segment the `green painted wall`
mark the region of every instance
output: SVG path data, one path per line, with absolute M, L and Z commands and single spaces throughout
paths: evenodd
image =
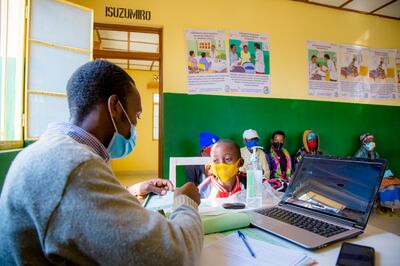
M 194 156 L 199 153 L 199 131 L 210 131 L 222 138 L 229 138 L 242 145 L 242 133 L 245 129 L 252 128 L 257 130 L 260 136 L 262 144 L 265 146 L 269 140 L 273 131 L 279 128 L 287 133 L 286 147 L 292 155 L 301 145 L 303 131 L 307 129 L 317 130 L 320 135 L 322 151 L 326 154 L 352 156 L 359 146 L 358 137 L 365 132 L 371 132 L 376 136 L 377 150 L 382 157 L 389 160 L 389 168 L 400 177 L 400 107 L 390 106 L 343 103 L 316 101 L 226 96 L 194 95 L 165 93 L 163 100 L 163 144 L 163 171 L 164 177 L 168 177 L 169 167 L 169 157 Z M 177 170 L 178 185 L 183 183 L 184 173 L 182 168 Z
M 1 191 L 4 181 L 5 177 L 10 166 L 12 162 L 21 149 L 18 149 L 14 150 L 10 150 L 0 151 L 0 191 Z

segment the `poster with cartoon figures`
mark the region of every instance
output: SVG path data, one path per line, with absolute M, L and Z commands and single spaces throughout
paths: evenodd
M 396 55 L 396 50 L 392 49 L 369 49 L 369 64 L 368 73 L 370 88 L 370 98 L 381 99 L 396 99 L 396 77 L 395 73 L 396 69 L 395 63 Z
M 339 93 L 339 97 L 359 99 L 364 98 L 369 98 L 368 71 L 368 58 L 369 50 L 367 47 L 347 45 L 340 45 L 339 50 L 339 59 L 338 63 L 339 67 Z
M 270 94 L 270 62 L 269 37 L 267 34 L 240 32 L 235 31 L 230 33 L 229 46 L 229 62 L 230 84 L 230 91 L 234 93 L 266 94 Z
M 229 92 L 229 79 L 227 55 L 225 42 L 226 40 L 226 35 L 225 31 L 211 30 L 196 30 L 188 29 L 186 32 L 186 59 L 187 57 L 186 68 L 188 84 L 188 90 L 190 94 L 203 93 L 214 93 Z
M 311 41 L 307 41 L 307 46 L 308 77 L 308 94 L 312 96 L 329 97 L 335 98 L 339 97 L 338 66 L 338 51 L 339 49 L 337 44 Z
M 397 84 L 397 99 L 400 99 L 400 50 L 397 50 L 396 57 L 396 68 Z

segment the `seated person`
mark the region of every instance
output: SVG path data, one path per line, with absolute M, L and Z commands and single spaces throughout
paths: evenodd
M 259 146 L 259 138 L 258 133 L 254 130 L 250 129 L 243 131 L 243 141 L 246 146 L 240 149 L 241 155 L 244 161 L 243 165 L 240 169 L 241 171 L 246 172 L 251 161 L 251 157 L 253 152 L 253 147 Z M 261 167 L 263 171 L 263 175 L 264 179 L 269 179 L 270 176 L 270 172 L 269 167 L 266 160 L 266 156 L 264 152 L 261 147 L 257 148 L 256 147 L 256 152 L 258 160 L 258 163 Z
M 375 150 L 375 139 L 373 135 L 369 133 L 367 133 L 360 136 L 360 140 L 361 146 L 356 152 L 353 157 L 363 158 L 374 159 L 379 159 L 379 155 Z
M 208 198 L 227 198 L 233 196 L 237 197 L 240 194 L 245 195 L 245 173 L 240 172 L 239 169 L 243 164 L 243 160 L 240 156 L 240 147 L 234 142 L 231 140 L 226 139 L 220 140 L 215 144 L 214 144 L 211 150 L 211 163 L 212 175 L 208 177 L 198 186 L 201 198 L 207 199 Z
M 188 182 L 192 182 L 197 186 L 208 176 L 212 175 L 210 165 L 188 165 L 184 167 L 186 168 L 185 169 L 187 180 Z M 201 158 L 202 157 L 209 157 L 210 155 L 211 148 L 219 139 L 217 136 L 209 132 L 201 132 L 200 135 L 200 139 L 199 144 L 202 149 L 200 153 Z
M 188 64 L 188 69 L 190 73 L 193 73 L 198 72 L 198 66 L 197 59 L 196 59 L 194 51 L 189 51 Z
M 268 182 L 275 190 L 283 192 L 285 191 L 289 183 L 292 174 L 292 170 L 291 159 L 289 152 L 284 148 L 285 134 L 283 131 L 277 130 L 272 134 L 271 141 L 271 146 L 267 154 L 267 161 L 269 165 L 270 173 L 270 178 Z
M 379 198 L 380 206 L 385 208 L 394 209 L 400 210 L 400 179 L 396 178 L 391 171 L 387 169 L 379 191 Z M 378 153 L 375 149 L 376 145 L 374 135 L 367 133 L 360 136 L 361 147 L 359 149 L 355 154 L 354 157 L 360 158 L 377 159 L 380 157 Z
M 204 52 L 202 52 L 201 55 L 201 57 L 199 61 L 200 64 L 204 65 L 204 69 L 202 70 L 208 71 L 209 67 L 210 69 L 211 64 L 212 63 L 208 61 L 206 57 L 206 53 Z
M 305 154 L 313 154 L 311 155 L 317 154 L 321 154 L 323 153 L 319 150 L 320 140 L 319 135 L 313 130 L 305 130 L 303 134 L 303 147 L 300 148 L 297 152 L 294 158 L 293 168 L 293 172 L 295 171 L 302 158 Z

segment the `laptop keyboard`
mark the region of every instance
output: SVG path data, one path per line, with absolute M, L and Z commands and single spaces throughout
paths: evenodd
M 330 237 L 335 235 L 350 230 L 345 228 L 338 226 L 309 217 L 282 209 L 278 208 L 272 208 L 268 209 L 256 210 L 256 212 L 261 214 L 278 220 L 295 226 L 306 230 L 320 235 L 326 237 Z

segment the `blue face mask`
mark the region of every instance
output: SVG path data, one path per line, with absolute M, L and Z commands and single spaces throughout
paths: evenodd
M 375 147 L 375 142 L 370 142 L 365 144 L 364 144 L 366 149 L 369 151 L 372 151 Z
M 255 146 L 259 146 L 258 144 L 258 140 L 254 139 L 251 140 L 246 142 L 246 147 L 250 149 Z
M 130 131 L 130 135 L 129 139 L 126 139 L 123 135 L 119 134 L 116 125 L 112 116 L 111 117 L 112 122 L 114 126 L 115 130 L 114 134 L 111 140 L 107 149 L 109 154 L 112 159 L 122 158 L 126 156 L 131 153 L 133 149 L 136 145 L 136 142 L 137 134 L 135 125 L 132 124 L 128 116 L 121 103 L 119 102 L 118 102 L 120 105 L 131 126 Z

